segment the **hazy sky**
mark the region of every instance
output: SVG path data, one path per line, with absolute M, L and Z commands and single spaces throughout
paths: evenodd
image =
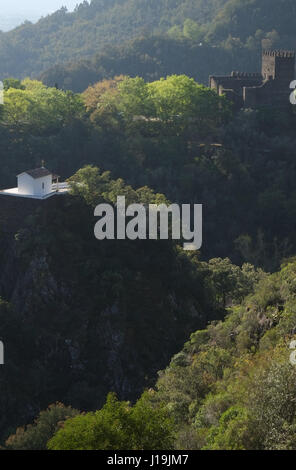
M 36 12 L 41 15 L 55 11 L 61 7 L 66 6 L 70 10 L 72 10 L 80 0 L 0 0 L 0 17 L 3 17 L 5 15 L 12 15 L 14 16 L 19 14 Z
M 82 0 L 0 0 L 0 30 L 5 31 L 9 30 L 16 26 L 20 25 L 25 20 L 35 22 L 42 16 L 44 16 L 57 10 L 63 6 L 67 7 L 69 11 L 72 11 L 76 5 L 82 2 Z

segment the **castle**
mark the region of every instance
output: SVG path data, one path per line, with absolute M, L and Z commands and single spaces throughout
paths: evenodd
M 270 106 L 281 107 L 290 106 L 289 96 L 291 92 L 290 87 L 290 83 L 294 80 L 295 70 L 295 51 L 262 51 L 262 69 L 261 73 L 255 73 L 233 72 L 228 76 L 210 76 L 209 81 L 210 88 L 215 90 L 220 95 L 224 94 L 227 98 L 233 102 L 236 108 L 254 108 Z

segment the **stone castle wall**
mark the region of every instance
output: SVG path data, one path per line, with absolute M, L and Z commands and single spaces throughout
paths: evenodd
M 290 83 L 294 80 L 295 72 L 295 53 L 291 51 L 263 51 L 262 56 L 262 69 L 261 73 L 255 73 L 233 72 L 228 76 L 210 76 L 210 87 L 215 90 L 220 95 L 225 94 L 227 98 L 233 102 L 236 108 L 249 107 L 253 108 L 267 106 L 285 107 L 290 105 L 289 99 L 290 91 Z

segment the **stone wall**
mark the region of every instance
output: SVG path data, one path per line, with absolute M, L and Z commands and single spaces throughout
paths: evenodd
M 228 76 L 210 76 L 210 87 L 216 91 L 219 95 L 225 94 L 234 104 L 235 108 L 239 109 L 243 107 L 250 108 L 264 107 L 265 106 L 286 107 L 290 105 L 289 97 L 290 93 L 290 83 L 294 80 L 295 70 L 295 53 L 291 51 L 263 51 L 262 56 L 262 73 L 255 73 L 233 72 Z

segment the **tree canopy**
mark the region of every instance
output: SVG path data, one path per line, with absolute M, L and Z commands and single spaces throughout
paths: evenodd
M 53 450 L 161 450 L 172 449 L 174 440 L 174 429 L 173 420 L 168 416 L 168 412 L 162 407 L 152 405 L 147 398 L 147 392 L 137 402 L 133 407 L 127 402 L 120 402 L 114 394 L 109 394 L 106 403 L 102 409 L 94 413 L 89 413 L 75 417 L 66 421 L 63 426 L 48 443 L 48 449 Z
M 27 127 L 31 133 L 53 132 L 57 129 L 67 125 L 76 118 L 81 117 L 84 110 L 82 102 L 78 95 L 75 95 L 71 92 L 66 92 L 53 88 L 48 88 L 39 81 L 26 79 L 21 82 L 10 80 L 4 83 L 5 89 L 2 122 L 7 126 L 22 128 Z

